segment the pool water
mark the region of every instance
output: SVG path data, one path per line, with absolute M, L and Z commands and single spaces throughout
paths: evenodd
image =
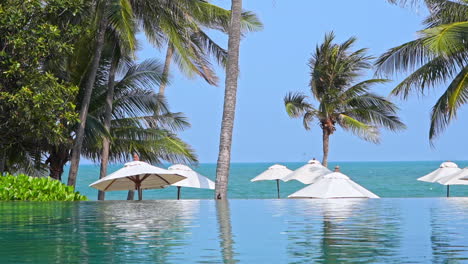
M 217 202 L 213 200 L 182 200 L 80 202 L 0 202 L 0 263 L 468 263 L 468 198 L 386 198 L 382 199 L 293 200 L 282 199 L 248 200 L 231 200 L 227 202 Z

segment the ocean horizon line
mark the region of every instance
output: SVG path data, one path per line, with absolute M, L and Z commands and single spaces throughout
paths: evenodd
M 447 161 L 460 162 L 464 162 L 468 161 L 463 159 L 457 160 L 458 159 L 445 160 L 441 159 L 439 160 L 349 160 L 327 161 L 330 163 L 387 163 L 404 162 L 408 163 L 417 162 L 442 162 Z M 306 160 L 302 161 L 236 161 L 230 163 L 232 164 L 260 164 L 283 163 L 305 163 L 308 161 Z M 199 162 L 198 165 L 216 165 L 216 162 Z M 88 162 L 84 162 L 79 165 L 98 165 L 101 163 Z M 162 163 L 162 165 L 168 165 L 175 164 L 177 163 Z M 112 165 L 125 164 L 123 163 L 109 163 Z M 68 164 L 65 166 L 69 166 Z

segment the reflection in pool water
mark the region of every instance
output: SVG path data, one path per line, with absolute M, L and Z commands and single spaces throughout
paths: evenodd
M 210 200 L 176 200 L 129 202 L 32 203 L 22 202 L 0 202 L 0 249 L 1 263 L 462 263 L 468 261 L 468 199 L 461 198 L 441 199 L 353 199 L 331 200 L 231 200 L 227 202 L 217 202 Z

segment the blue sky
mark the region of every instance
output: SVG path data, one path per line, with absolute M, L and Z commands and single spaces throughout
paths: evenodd
M 293 1 L 279 0 L 244 0 L 244 9 L 254 11 L 264 24 L 264 31 L 248 34 L 241 44 L 240 71 L 237 108 L 232 151 L 232 162 L 305 161 L 313 157 L 322 158 L 321 131 L 317 125 L 310 131 L 305 131 L 300 120 L 290 119 L 284 111 L 283 98 L 288 91 L 300 91 L 308 93 L 309 71 L 307 62 L 316 45 L 322 41 L 325 33 L 333 30 L 340 42 L 354 35 L 359 39 L 355 48 L 368 47 L 371 54 L 377 56 L 390 48 L 416 38 L 416 31 L 422 29 L 421 23 L 426 10 L 410 10 L 391 5 L 384 0 L 362 0 L 356 1 L 336 0 L 322 1 L 300 0 Z M 339 128 L 331 138 L 329 160 L 334 161 L 389 161 L 412 160 L 468 160 L 467 140 L 459 140 L 465 135 L 466 111 L 461 110 L 458 118 L 436 142 L 436 148 L 431 148 L 428 139 L 429 117 L 430 109 L 444 88 L 442 85 L 425 98 L 414 96 L 407 102 L 394 98 L 401 109 L 400 116 L 409 128 L 401 133 L 383 132 L 381 144 L 377 145 L 363 141 Z M 184 112 L 193 126 L 181 134 L 182 138 L 196 149 L 200 162 L 216 162 L 218 150 L 224 88 L 224 74 L 222 69 L 217 69 L 220 79 L 219 87 L 210 86 L 199 78 L 188 78 L 176 70 L 175 64 L 172 68 L 172 83 L 167 89 L 167 96 L 172 110 Z M 139 59 L 154 58 L 163 58 L 163 54 L 142 40 L 142 49 L 139 53 Z M 386 96 L 397 82 L 376 86 L 374 91 Z M 226 47 L 227 37 L 214 33 L 215 40 Z M 230 0 L 213 2 L 229 9 Z

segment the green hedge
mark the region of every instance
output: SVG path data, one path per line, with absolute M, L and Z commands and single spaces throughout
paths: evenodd
M 48 178 L 38 178 L 32 177 L 22 174 L 15 176 L 6 174 L 5 176 L 0 176 L 0 201 L 10 201 L 14 200 L 29 201 L 82 201 L 87 200 L 86 196 L 81 195 L 79 192 L 75 192 L 72 187 L 64 184 L 59 181 Z

